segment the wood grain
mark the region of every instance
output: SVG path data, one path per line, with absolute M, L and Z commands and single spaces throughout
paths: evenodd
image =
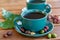
M 57 34 L 57 38 L 55 38 L 47 39 L 47 37 L 43 37 L 35 38 L 23 36 L 15 31 L 15 29 L 3 30 L 4 29 L 0 28 L 0 40 L 60 40 L 60 24 L 53 24 L 55 25 L 54 29 L 52 33 L 56 33 Z M 4 21 L 3 17 L 2 16 L 2 9 L 1 8 L 5 8 L 5 9 L 14 13 L 15 14 L 20 14 L 20 13 L 22 9 L 22 8 L 26 7 L 26 0 L 0 0 L 0 17 L 0 21 Z M 51 15 L 59 15 L 60 17 L 60 0 L 47 0 L 47 3 L 50 3 L 52 6 L 52 11 Z M 3 38 L 3 34 L 4 34 L 8 31 L 13 31 L 13 35 L 12 36 L 7 38 Z
M 18 33 L 13 29 L 9 30 L 0 30 L 0 40 L 60 40 L 60 30 L 59 32 L 60 28 L 59 26 L 58 26 L 54 28 L 53 32 L 50 33 L 56 33 L 58 35 L 57 38 L 54 38 L 48 39 L 46 36 L 37 38 L 29 37 L 24 36 Z M 13 35 L 12 36 L 7 38 L 3 38 L 3 34 L 4 34 L 9 31 L 12 31 L 13 33 Z

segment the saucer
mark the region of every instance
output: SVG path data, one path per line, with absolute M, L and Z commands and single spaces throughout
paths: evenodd
M 19 33 L 26 36 L 33 37 L 39 37 L 44 36 L 53 31 L 54 27 L 53 23 L 52 23 L 49 21 L 48 20 L 46 25 L 50 28 L 49 29 L 46 33 L 42 34 L 37 34 L 39 33 L 33 34 L 35 35 L 26 34 L 20 31 L 20 28 L 23 26 L 16 26 L 15 24 L 15 30 Z
M 29 9 L 26 7 L 25 6 L 22 10 L 22 12 L 24 11 L 31 10 Z M 52 10 L 47 9 L 46 11 L 45 9 L 46 13 L 50 14 L 52 11 Z M 44 12 L 44 11 L 43 10 L 43 12 Z

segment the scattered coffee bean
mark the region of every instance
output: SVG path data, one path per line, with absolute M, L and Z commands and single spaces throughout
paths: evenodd
M 56 15 L 54 15 L 54 19 L 58 19 L 58 16 Z
M 12 31 L 8 31 L 7 33 L 3 34 L 3 37 L 6 38 L 12 35 Z
M 51 34 L 49 34 L 46 36 L 50 39 L 51 38 Z
M 50 15 L 49 14 L 48 19 L 54 19 L 54 16 Z
M 53 22 L 53 18 L 54 19 L 52 15 L 49 15 L 47 19 L 52 22 Z
M 9 36 L 13 35 L 12 34 L 12 31 L 8 31 L 7 34 Z
M 59 24 L 60 22 L 60 17 L 56 15 L 51 16 L 53 15 L 49 15 L 48 19 L 50 20 L 48 21 L 54 22 L 52 23 Z
M 56 38 L 57 36 L 58 35 L 54 33 L 53 34 L 49 34 L 46 36 L 50 39 L 51 38 Z
M 9 36 L 6 34 L 4 34 L 3 37 L 6 38 Z
M 26 34 L 30 34 L 32 32 L 29 31 L 25 31 Z
M 56 38 L 57 36 L 57 34 L 53 33 L 52 36 L 52 38 Z
M 44 32 L 44 30 L 40 30 L 40 32 L 38 33 L 43 34 Z
M 45 29 L 44 28 L 44 32 L 47 32 L 49 30 Z
M 21 31 L 24 32 L 25 32 L 25 29 L 24 28 L 20 28 Z
M 43 28 L 48 30 L 49 28 L 50 27 L 46 26 Z
M 37 34 L 35 32 L 31 32 L 31 35 Z
M 59 18 L 60 17 L 56 18 L 54 20 L 53 19 L 54 23 L 58 24 L 60 20 Z
M 52 22 L 56 24 L 58 21 L 57 19 L 53 19 L 55 20 Z

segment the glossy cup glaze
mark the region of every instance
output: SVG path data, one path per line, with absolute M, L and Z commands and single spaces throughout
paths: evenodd
M 28 30 L 35 32 L 37 32 L 44 28 L 46 26 L 47 18 L 48 15 L 46 13 L 39 10 L 38 10 L 32 9 L 34 10 L 23 11 L 20 16 L 20 17 L 15 18 L 14 23 L 16 26 L 21 26 Z M 32 19 L 24 18 L 24 14 L 25 16 L 28 12 L 29 14 L 31 12 L 41 12 L 45 14 L 45 17 L 37 19 Z M 23 23 L 21 24 L 23 25 L 18 25 L 16 21 L 18 20 Z

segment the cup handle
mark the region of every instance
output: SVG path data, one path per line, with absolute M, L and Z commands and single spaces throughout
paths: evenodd
M 44 12 L 49 13 L 51 12 L 51 8 L 52 6 L 50 4 L 46 4 L 46 8 L 45 8 Z
M 22 25 L 22 18 L 20 17 L 16 17 L 14 20 L 14 25 L 18 27 L 21 27 Z

